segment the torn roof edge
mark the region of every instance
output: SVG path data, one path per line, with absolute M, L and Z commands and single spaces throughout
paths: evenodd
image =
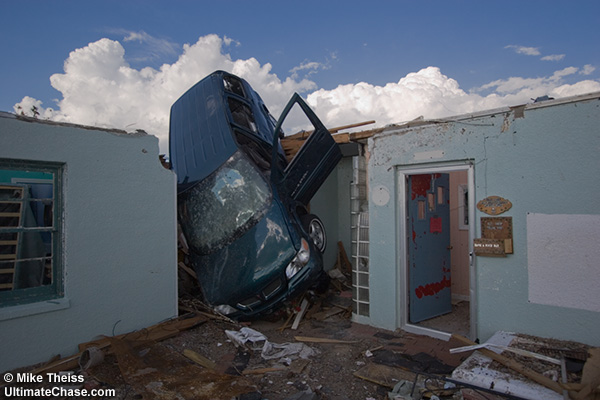
M 97 126 L 77 124 L 75 123 L 54 121 L 26 116 L 18 115 L 10 112 L 0 111 L 0 118 L 15 119 L 27 122 L 45 124 L 55 126 L 60 126 L 78 128 L 88 130 L 94 130 L 106 132 L 120 135 L 137 136 L 148 136 L 149 134 L 143 130 L 137 129 L 136 131 L 128 132 L 122 129 L 101 127 Z
M 559 105 L 600 99 L 600 92 L 594 92 L 586 94 L 578 95 L 523 104 L 512 106 L 507 106 L 475 112 L 456 115 L 448 117 L 433 119 L 425 119 L 421 116 L 413 120 L 400 123 L 387 125 L 381 129 L 381 133 L 390 133 L 399 130 L 408 129 L 415 126 L 431 125 L 445 123 L 455 123 L 473 119 L 505 113 L 509 113 L 518 110 L 522 111 L 549 107 Z

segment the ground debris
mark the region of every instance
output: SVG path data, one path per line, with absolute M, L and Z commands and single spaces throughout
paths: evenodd
M 490 349 L 479 349 L 454 371 L 452 377 L 459 381 L 483 388 L 492 388 L 502 393 L 510 393 L 526 399 L 562 399 L 568 390 L 570 398 L 579 398 L 580 392 L 584 385 L 581 384 L 582 378 L 583 363 L 592 349 L 587 345 L 580 343 L 507 332 L 498 332 L 485 344 L 491 344 Z M 465 339 L 462 344 L 474 344 Z M 508 350 L 494 352 L 495 348 Z M 562 361 L 557 364 L 556 360 Z
M 139 344 L 122 339 L 111 339 L 111 346 L 118 362 L 118 366 L 125 381 L 139 394 L 148 399 L 188 399 L 209 400 L 219 398 L 234 398 L 243 393 L 248 393 L 256 391 L 251 382 L 238 376 L 226 375 L 188 363 L 183 357 L 163 346 L 156 344 L 144 348 L 144 351 L 138 351 Z
M 446 365 L 458 366 L 466 355 L 449 355 L 449 344 L 442 341 L 401 332 L 391 332 L 351 322 L 348 312 L 334 313 L 323 319 L 311 318 L 310 307 L 296 330 L 280 328 L 290 314 L 281 313 L 242 324 L 214 314 L 199 301 L 190 300 L 183 305 L 192 312 L 184 318 L 187 329 L 144 329 L 125 337 L 105 338 L 82 345 L 82 349 L 92 345 L 102 347 L 105 354 L 104 361 L 86 371 L 86 384 L 104 388 L 115 388 L 117 400 L 158 399 L 165 398 L 196 399 L 279 400 L 294 399 L 343 400 L 388 399 L 387 394 L 400 379 L 410 380 L 415 373 L 405 369 L 378 364 L 377 354 L 401 353 L 414 361 L 424 362 L 420 353 L 424 353 Z M 305 358 L 286 355 L 270 358 L 262 357 L 263 342 L 259 343 L 256 351 L 249 345 L 236 346 L 226 331 L 240 332 L 246 328 L 259 332 L 273 344 L 288 344 L 306 346 L 316 351 Z M 345 308 L 351 297 L 346 293 L 331 291 L 321 296 L 307 295 L 315 313 Z M 366 378 L 385 370 L 390 372 L 384 380 L 383 375 Z M 274 347 L 271 352 L 276 353 L 285 349 Z

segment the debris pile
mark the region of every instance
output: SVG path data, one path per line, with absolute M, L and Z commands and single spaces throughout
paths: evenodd
M 321 295 L 308 293 L 291 309 L 271 319 L 240 323 L 213 313 L 197 300 L 182 301 L 181 308 L 193 311 L 178 318 L 129 334 L 107 337 L 81 344 L 78 354 L 27 370 L 36 374 L 65 371 L 85 378 L 76 387 L 115 389 L 115 399 L 212 399 L 325 400 L 496 399 L 516 397 L 538 399 L 563 398 L 563 388 L 570 399 L 594 399 L 594 389 L 598 386 L 600 357 L 597 349 L 575 343 L 544 340 L 530 336 L 511 334 L 509 340 L 476 344 L 456 335 L 448 342 L 399 331 L 391 332 L 353 323 L 349 320 L 351 299 L 350 292 L 332 289 Z M 531 393 L 516 394 L 522 384 L 535 385 L 539 376 L 561 393 L 537 384 Z M 561 366 L 555 363 L 562 355 L 568 364 L 566 384 L 562 382 Z M 484 363 L 478 358 L 492 351 L 497 357 Z M 30 387 L 50 386 L 49 382 L 31 383 Z M 480 379 L 491 376 L 491 382 Z M 511 374 L 510 378 L 495 373 Z

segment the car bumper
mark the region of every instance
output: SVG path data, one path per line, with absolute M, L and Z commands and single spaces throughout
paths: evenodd
M 285 272 L 282 270 L 278 277 L 274 278 L 272 282 L 277 280 L 284 282 L 279 289 L 272 292 L 268 292 L 268 286 L 261 291 L 261 295 L 257 297 L 254 303 L 247 302 L 243 306 L 244 300 L 236 304 L 230 304 L 236 311 L 227 315 L 228 317 L 236 319 L 249 319 L 274 312 L 285 305 L 288 302 L 297 298 L 317 283 L 323 272 L 321 255 L 317 254 L 316 256 L 312 256 L 309 262 L 295 275 L 289 281 L 285 276 Z

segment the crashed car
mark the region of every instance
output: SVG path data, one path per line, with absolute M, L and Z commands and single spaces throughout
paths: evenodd
M 273 118 L 261 98 L 245 80 L 223 71 L 216 71 L 196 84 L 180 97 L 171 107 L 169 144 L 171 167 L 177 175 L 178 199 L 178 219 L 190 249 L 190 259 L 197 276 L 205 301 L 223 314 L 238 318 L 255 316 L 273 311 L 287 300 L 295 298 L 316 283 L 324 273 L 322 255 L 327 243 L 324 226 L 318 217 L 309 213 L 307 204 L 342 157 L 340 149 L 328 131 L 310 108 L 297 93 L 291 98 L 278 121 Z M 288 163 L 280 143 L 283 121 L 297 104 L 315 129 L 296 156 Z

